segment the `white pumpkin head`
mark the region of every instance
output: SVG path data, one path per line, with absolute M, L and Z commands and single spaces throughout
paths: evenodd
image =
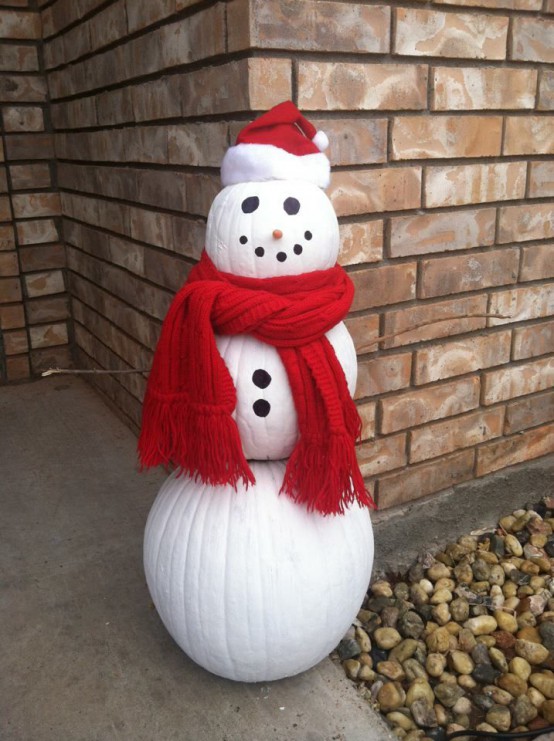
M 206 243 L 206 251 L 217 268 L 224 272 L 247 277 L 264 278 L 299 274 L 328 269 L 336 263 L 340 247 L 338 221 L 331 202 L 320 187 L 309 182 L 294 180 L 272 180 L 274 181 L 241 183 L 224 188 L 215 198 L 208 216 Z

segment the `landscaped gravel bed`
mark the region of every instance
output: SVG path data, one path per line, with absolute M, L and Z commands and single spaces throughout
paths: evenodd
M 463 536 L 437 554 L 424 553 L 405 575 L 394 575 L 374 582 L 352 627 L 335 651 L 348 677 L 356 682 L 360 695 L 385 717 L 396 735 L 406 741 L 444 739 L 444 733 L 473 729 L 492 733 L 546 729 L 554 720 L 554 496 L 500 518 L 497 527 Z

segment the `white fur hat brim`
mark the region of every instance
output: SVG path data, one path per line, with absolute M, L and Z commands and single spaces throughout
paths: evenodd
M 247 182 L 258 182 L 272 180 L 302 180 L 310 182 L 324 189 L 328 187 L 330 180 L 330 162 L 326 155 L 322 153 L 305 154 L 300 156 L 292 154 L 279 147 L 265 144 L 249 144 L 245 143 L 233 146 L 228 149 L 223 159 L 221 167 L 221 179 L 223 186 Z

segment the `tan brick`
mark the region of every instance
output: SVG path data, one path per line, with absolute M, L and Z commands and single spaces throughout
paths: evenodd
M 502 118 L 497 116 L 469 116 L 459 117 L 442 115 L 431 117 L 420 117 L 408 116 L 394 119 L 392 131 L 392 156 L 394 160 L 429 158 L 474 157 L 495 156 L 500 155 L 502 125 Z
M 554 110 L 554 70 L 541 69 L 541 75 L 539 87 L 538 101 L 537 110 Z
M 433 70 L 434 95 L 432 109 L 437 110 L 463 110 L 504 109 L 522 109 L 534 107 L 537 81 L 537 71 L 529 69 L 480 68 L 462 68 L 438 67 Z
M 184 124 L 169 126 L 167 131 L 168 139 L 168 160 L 170 164 L 219 167 L 227 148 L 228 125 L 223 122 L 205 122 L 200 124 Z
M 382 220 L 374 220 L 349 223 L 339 225 L 341 250 L 339 254 L 339 264 L 344 265 L 357 264 L 369 262 L 377 262 L 382 259 L 383 251 L 383 230 L 384 226 Z
M 7 71 L 30 72 L 39 70 L 38 54 L 36 45 L 30 46 L 26 45 L 4 44 L 0 48 L 0 71 Z
M 546 358 L 518 364 L 485 373 L 483 380 L 483 405 L 495 404 L 512 398 L 550 389 L 554 384 L 554 357 Z
M 486 319 L 482 317 L 470 318 L 474 315 L 485 314 L 487 310 L 487 295 L 480 295 L 446 301 L 424 304 L 408 308 L 386 312 L 384 318 L 384 335 L 395 335 L 384 342 L 384 348 L 397 347 L 428 340 L 479 330 L 486 326 Z M 428 325 L 417 329 L 422 324 Z
M 133 33 L 168 17 L 176 11 L 175 0 L 151 0 L 147 3 L 138 3 L 134 0 L 126 0 L 126 7 L 129 31 Z
M 1 278 L 0 276 L 0 304 L 7 303 L 12 303 L 21 302 L 22 297 L 20 281 L 18 277 L 11 277 Z
M 514 329 L 514 334 L 513 351 L 512 356 L 514 360 L 524 359 L 550 353 L 554 353 L 554 321 L 550 321 Z
M 554 278 L 554 243 L 548 243 L 546 244 L 536 245 L 524 247 L 522 251 L 522 260 L 520 277 L 520 281 L 539 280 L 545 278 Z
M 515 436 L 485 445 L 477 451 L 477 477 L 526 461 L 552 453 L 554 449 L 554 425 L 547 425 L 524 432 L 520 432 Z
M 499 232 L 498 241 L 501 243 L 526 241 L 538 239 L 546 239 L 554 237 L 554 201 L 550 203 L 532 204 L 527 203 L 523 205 L 503 207 L 499 209 Z
M 519 260 L 519 251 L 514 249 L 500 249 L 486 252 L 464 254 L 464 255 L 425 260 L 421 262 L 419 298 L 428 298 L 473 290 L 480 290 L 490 287 L 515 283 L 517 279 Z
M 172 228 L 173 236 L 172 243 L 174 251 L 178 253 L 192 258 L 198 261 L 205 242 L 205 238 L 206 226 L 204 221 L 188 217 L 172 216 Z
M 48 70 L 62 65 L 66 61 L 64 45 L 64 36 L 59 36 L 52 39 L 45 39 L 43 46 L 43 55 L 45 68 Z
M 153 41 L 161 46 L 162 62 L 163 67 L 170 67 L 192 62 L 225 53 L 225 10 L 223 4 L 219 3 L 176 23 L 163 26 L 153 34 Z
M 544 116 L 506 117 L 506 126 L 504 148 L 503 154 L 507 155 L 528 154 L 554 154 L 554 128 L 550 117 Z
M 51 112 L 53 124 L 55 128 L 78 128 L 98 125 L 98 119 L 96 105 L 96 99 L 90 96 L 81 98 L 57 104 L 51 105 Z M 118 119 L 117 123 L 122 122 Z
M 467 210 L 455 212 L 443 212 L 391 218 L 390 253 L 392 258 L 410 255 L 466 249 L 479 246 L 494 244 L 494 236 L 496 212 L 493 208 L 475 210 Z
M 549 422 L 554 420 L 554 391 L 548 391 L 548 392 L 525 398 L 509 403 L 506 408 L 505 434 L 511 434 Z
M 20 248 L 19 253 L 22 271 L 26 272 L 65 267 L 65 254 L 63 245 L 59 244 L 53 244 L 51 245 L 41 245 L 25 247 Z
M 416 167 L 408 168 L 394 168 L 390 168 L 334 172 L 332 180 L 329 195 L 338 216 L 356 215 L 368 213 L 418 208 L 421 204 L 421 168 Z
M 11 221 L 12 217 L 10 206 L 10 201 L 8 196 L 0 196 L 0 221 Z
M 30 193 L 26 194 L 12 195 L 12 202 L 15 218 L 19 219 L 24 218 L 57 215 L 61 212 L 60 197 L 58 193 Z
M 26 309 L 29 325 L 49 323 L 69 318 L 69 304 L 68 297 L 64 295 L 56 295 L 42 298 L 33 299 L 26 302 Z
M 26 330 L 22 329 L 4 332 L 3 333 L 3 342 L 5 354 L 9 356 L 22 354 L 28 352 L 28 339 Z
M 377 348 L 376 340 L 379 335 L 379 316 L 376 314 L 362 315 L 354 317 L 348 317 L 345 321 L 348 330 L 352 337 L 358 354 L 362 354 L 376 350 Z
M 5 277 L 19 275 L 19 267 L 17 253 L 15 252 L 0 252 L 0 276 Z
M 130 234 L 134 239 L 154 245 L 171 249 L 173 248 L 172 229 L 172 217 L 168 214 L 136 207 L 131 207 L 130 212 Z
M 424 109 L 427 104 L 427 80 L 428 68 L 424 65 L 367 64 L 339 62 L 300 61 L 299 65 L 298 82 L 298 105 L 303 110 L 387 110 Z
M 506 316 L 506 319 L 491 319 L 490 322 L 496 325 L 534 319 L 554 314 L 554 284 L 550 284 L 517 288 L 492 294 L 488 311 Z
M 29 359 L 27 355 L 12 357 L 6 359 L 6 372 L 8 381 L 14 381 L 27 379 L 30 375 Z
M 68 31 L 61 37 L 63 45 L 63 61 L 73 61 L 82 56 L 92 51 L 91 34 L 91 26 L 95 19 L 91 19 L 91 21 L 79 24 Z
M 554 161 L 544 161 L 542 162 L 531 162 L 529 174 L 529 197 L 532 198 L 554 196 Z
M 405 263 L 400 265 L 391 265 L 351 272 L 350 276 L 354 284 L 356 292 L 352 307 L 353 311 L 409 300 L 415 298 L 417 263 Z
M 98 124 L 103 125 L 108 125 L 124 123 L 134 120 L 132 87 L 125 87 L 103 92 L 91 99 L 96 103 Z
M 462 205 L 474 203 L 484 203 L 489 201 L 508 200 L 524 198 L 526 179 L 526 163 L 521 162 L 505 163 L 467 165 L 461 165 L 425 168 L 425 205 L 430 208 Z
M 13 188 L 14 190 L 18 190 L 42 188 L 48 188 L 52 186 L 50 167 L 47 163 L 34 163 L 27 165 L 11 165 L 9 169 Z
M 358 378 L 355 399 L 363 398 L 381 394 L 407 387 L 410 383 L 410 379 L 412 362 L 411 353 L 402 353 L 363 361 L 358 363 Z
M 42 325 L 30 327 L 29 334 L 32 348 L 36 349 L 40 348 L 67 344 L 68 340 L 67 326 L 65 322 L 61 323 Z
M 501 436 L 503 431 L 504 408 L 496 408 L 496 409 L 471 413 L 441 422 L 429 425 L 410 432 L 410 463 L 420 462 L 427 459 L 442 456 L 462 448 L 470 447 L 491 439 Z
M 512 59 L 533 61 L 550 63 L 554 62 L 554 46 L 551 41 L 554 36 L 554 22 L 543 18 L 523 17 L 514 17 L 512 29 Z
M 147 248 L 145 249 L 144 264 L 144 274 L 154 283 L 168 289 L 174 291 L 178 291 L 182 286 L 185 281 L 190 268 L 190 264 L 184 261 L 183 257 L 171 253 L 167 253 L 152 250 Z
M 0 192 L 4 193 L 9 191 L 8 190 L 7 175 L 7 171 L 6 167 L 1 167 L 0 165 Z
M 16 225 L 20 245 L 34 244 L 57 241 L 59 237 L 54 221 L 51 219 L 36 220 L 21 222 Z
M 554 0 L 545 0 L 545 6 L 544 8 L 545 12 L 550 13 L 554 13 Z
M 507 363 L 510 359 L 511 331 L 500 331 L 486 336 L 480 335 L 474 336 L 467 339 L 438 344 L 415 352 L 415 384 L 424 384 L 486 368 Z
M 4 125 L 5 130 L 9 132 L 28 131 L 40 131 L 44 129 L 44 121 L 42 108 L 38 107 L 5 107 L 2 112 Z
M 63 273 L 59 270 L 54 270 L 37 273 L 29 274 L 24 277 L 27 294 L 30 298 L 65 292 Z
M 380 401 L 381 415 L 380 431 L 385 434 L 420 425 L 435 420 L 460 414 L 472 410 L 479 406 L 479 377 L 474 377 L 447 383 L 443 383 L 429 388 L 412 390 L 395 394 Z
M 0 77 L 0 98 L 4 103 L 13 102 L 46 102 L 47 95 L 45 79 L 41 77 L 28 75 L 20 76 L 2 74 Z
M 362 422 L 362 427 L 361 440 L 363 441 L 375 438 L 375 426 L 376 402 L 366 402 L 357 405 L 357 410 Z
M 421 464 L 408 468 L 401 472 L 387 475 L 379 479 L 377 502 L 378 508 L 381 510 L 409 502 L 440 491 L 473 478 L 474 450 L 466 450 L 457 453 L 435 462 Z
M 439 4 L 466 6 L 472 6 L 482 8 L 490 8 L 495 10 L 502 9 L 527 10 L 541 10 L 542 4 L 542 0 L 435 0 Z
M 334 52 L 383 53 L 389 52 L 390 9 L 385 6 L 365 6 L 360 3 L 318 2 L 314 0 L 246 0 L 229 4 L 229 52 L 253 48 L 266 48 Z M 291 33 L 291 29 L 299 29 L 298 33 Z
M 95 50 L 107 45 L 124 37 L 127 32 L 127 25 L 125 9 L 125 0 L 116 0 L 116 2 L 103 10 L 91 18 L 88 24 L 90 28 L 91 44 L 91 49 Z
M 0 251 L 9 250 L 15 249 L 15 239 L 13 227 L 5 225 L 0 225 Z
M 248 89 L 250 105 L 256 110 L 267 110 L 281 101 L 292 98 L 292 64 L 290 60 L 280 59 L 253 58 L 248 60 L 248 66 L 249 82 Z M 237 110 L 233 104 L 231 110 Z
M 34 12 L 29 12 L 6 10 L 0 11 L 0 37 L 4 39 L 22 39 L 31 40 L 40 39 L 41 33 L 40 17 L 38 13 Z
M 6 330 L 24 327 L 26 323 L 25 317 L 25 313 L 23 308 L 23 304 L 14 304 L 12 305 L 8 305 L 0 306 L 0 330 Z
M 357 453 L 361 472 L 364 477 L 373 476 L 388 471 L 404 467 L 407 461 L 406 450 L 406 434 L 399 434 L 393 436 L 380 438 L 358 446 Z
M 54 155 L 53 138 L 51 134 L 34 134 L 14 134 L 6 135 L 5 139 L 6 143 L 6 159 L 11 160 L 44 159 L 51 159 Z
M 489 16 L 482 14 L 446 13 L 435 10 L 400 8 L 396 11 L 396 29 L 394 50 L 398 54 L 421 56 L 462 57 L 482 59 L 505 59 L 507 42 L 508 18 L 500 16 Z
M 327 134 L 330 144 L 326 154 L 329 158 L 333 166 L 344 165 L 351 165 L 372 164 L 385 162 L 387 158 L 387 119 L 362 119 L 342 118 L 338 120 L 321 119 L 311 118 L 313 125 Z

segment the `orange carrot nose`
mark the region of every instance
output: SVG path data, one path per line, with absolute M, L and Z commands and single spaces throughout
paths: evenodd
M 281 230 L 277 229 L 275 229 L 272 234 L 275 239 L 280 239 L 283 237 L 283 233 Z

